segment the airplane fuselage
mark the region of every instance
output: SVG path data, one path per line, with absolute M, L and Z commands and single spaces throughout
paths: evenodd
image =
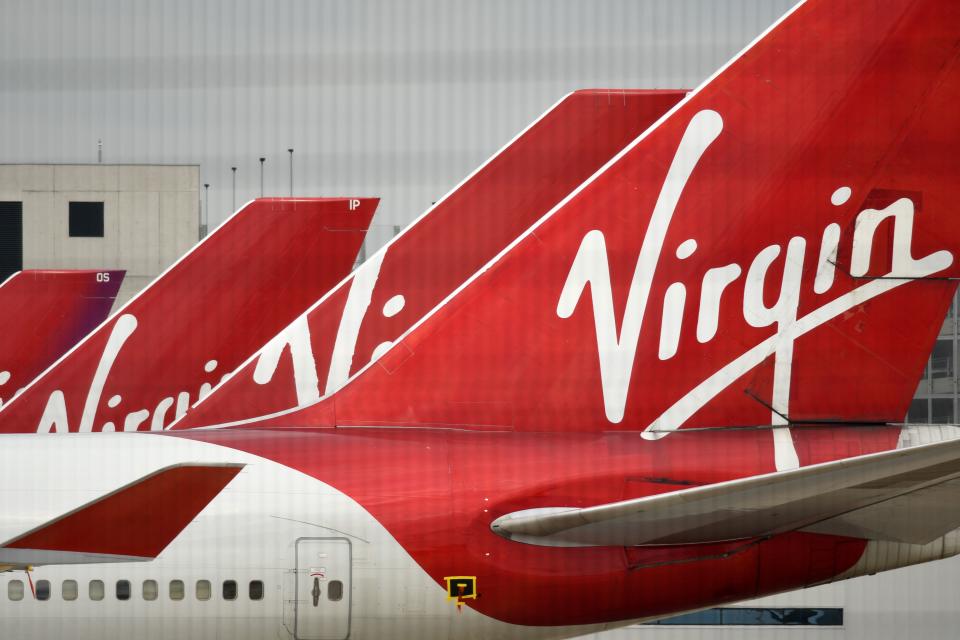
M 244 469 L 156 559 L 150 562 L 46 566 L 0 574 L 0 614 L 13 638 L 57 637 L 248 638 L 557 638 L 806 586 L 892 567 L 870 565 L 867 541 L 804 532 L 711 544 L 643 547 L 546 547 L 510 541 L 491 531 L 490 523 L 504 513 L 550 505 L 587 506 L 773 471 L 773 439 L 768 429 L 683 433 L 656 442 L 643 439 L 639 433 L 551 434 L 404 429 L 339 429 L 304 431 L 195 431 L 186 435 L 130 434 L 28 435 L 0 436 L 5 459 L 1 488 L 5 510 L 23 518 L 4 522 L 0 537 L 5 540 L 162 467 L 179 463 L 242 463 Z M 792 429 L 802 465 L 898 447 L 911 438 L 944 439 L 957 436 L 951 427 Z M 471 579 L 476 598 L 448 598 L 447 579 Z M 957 553 L 952 533 L 936 549 L 936 558 Z

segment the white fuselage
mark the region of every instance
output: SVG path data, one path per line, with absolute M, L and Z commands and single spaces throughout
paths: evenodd
M 0 435 L 5 462 L 0 473 L 0 487 L 4 516 L 0 517 L 0 540 L 6 540 L 163 467 L 178 463 L 243 462 L 244 469 L 156 559 L 149 562 L 38 566 L 29 575 L 41 595 L 49 583 L 49 598 L 41 601 L 32 595 L 25 571 L 0 572 L 0 617 L 3 621 L 3 637 L 31 640 L 68 637 L 78 640 L 116 638 L 259 640 L 297 638 L 317 640 L 404 638 L 561 638 L 596 631 L 603 626 L 555 628 L 523 627 L 499 622 L 464 606 L 460 612 L 444 591 L 367 511 L 349 497 L 322 482 L 274 462 L 228 448 L 186 439 L 148 434 Z M 118 599 L 119 581 L 129 581 L 129 599 Z M 251 599 L 251 583 L 262 583 L 262 598 Z M 144 509 L 165 509 L 163 503 L 144 505 Z M 23 599 L 15 600 L 18 591 L 17 580 L 22 584 Z

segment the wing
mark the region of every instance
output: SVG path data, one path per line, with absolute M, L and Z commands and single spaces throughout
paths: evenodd
M 144 561 L 153 560 L 208 505 L 239 472 L 243 465 L 231 464 L 183 464 L 163 468 L 43 524 L 3 544 L 0 548 L 0 568 L 10 569 L 41 565 Z
M 631 500 L 582 508 L 541 508 L 510 513 L 495 520 L 491 526 L 499 534 L 516 541 L 547 546 L 622 546 L 701 543 L 768 536 L 795 530 L 924 544 L 960 526 L 960 439 L 910 448 L 878 453 Z

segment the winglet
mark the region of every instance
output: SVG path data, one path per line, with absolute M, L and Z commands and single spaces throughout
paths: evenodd
M 55 564 L 144 561 L 151 560 L 161 553 L 182 531 L 224 488 L 241 471 L 242 464 L 181 464 L 163 468 L 24 533 L 0 546 L 0 565 L 19 567 Z

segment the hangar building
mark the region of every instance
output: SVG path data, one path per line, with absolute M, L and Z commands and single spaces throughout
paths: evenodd
M 195 244 L 199 233 L 199 165 L 41 164 L 0 164 L 0 281 L 17 270 L 35 268 L 58 269 L 125 269 L 127 273 L 115 304 L 123 304 Z

